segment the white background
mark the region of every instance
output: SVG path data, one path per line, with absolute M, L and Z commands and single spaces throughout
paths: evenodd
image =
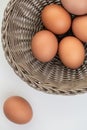
M 0 33 L 0 130 L 87 130 L 87 94 L 80 95 L 74 96 L 62 96 L 45 94 L 45 93 L 37 91 L 30 87 L 24 82 L 15 74 L 13 70 L 9 65 L 6 60 L 4 54 L 2 47 L 1 38 L 1 31 Z M 23 97 L 28 101 L 29 101 L 32 107 L 33 111 L 33 117 L 30 123 L 23 125 L 18 125 L 11 122 L 6 118 L 3 112 L 3 104 L 7 97 L 12 96 L 14 95 L 18 95 Z M 3 14 L 5 8 L 9 0 L 0 0 L 0 30 L 1 30 Z

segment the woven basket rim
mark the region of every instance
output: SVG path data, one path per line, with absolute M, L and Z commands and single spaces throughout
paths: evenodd
M 49 90 L 48 91 L 44 89 L 40 88 L 40 85 L 39 87 L 38 83 L 33 82 L 28 78 L 27 80 L 26 75 L 25 73 L 24 75 L 21 69 L 23 69 L 19 67 L 13 59 L 12 55 L 11 54 L 9 49 L 8 48 L 8 44 L 5 44 L 9 41 L 6 40 L 6 31 L 8 23 L 9 15 L 13 7 L 17 0 L 10 0 L 10 1 L 7 6 L 4 13 L 4 17 L 2 23 L 2 27 L 1 31 L 2 37 L 2 41 L 3 49 L 5 53 L 5 56 L 8 62 L 13 69 L 16 74 L 24 81 L 28 83 L 28 85 L 38 90 L 51 94 L 55 94 L 68 95 L 74 95 L 83 93 L 87 92 L 87 88 L 85 88 L 74 90 L 69 90 L 65 91 L 61 90 L 57 90 L 57 92 L 56 92 Z

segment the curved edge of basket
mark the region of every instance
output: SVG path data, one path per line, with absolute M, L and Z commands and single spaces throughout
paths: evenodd
M 5 56 L 7 61 L 12 68 L 16 74 L 26 82 L 32 83 L 31 82 L 30 80 L 26 81 L 24 77 L 21 72 L 21 71 L 13 59 L 13 58 L 10 53 L 10 48 L 9 50 L 8 42 L 6 38 L 6 30 L 8 25 L 8 21 L 10 14 L 11 11 L 13 7 L 17 0 L 10 0 L 10 1 L 7 5 L 6 10 L 5 8 L 4 15 L 2 20 L 1 35 L 2 47 L 4 51 Z
M 46 87 L 41 87 L 41 84 L 39 82 L 35 83 L 37 82 L 32 82 L 32 81 L 31 79 L 27 79 L 25 74 L 23 74 L 20 68 L 19 66 L 18 68 L 18 66 L 13 59 L 10 53 L 10 51 L 7 43 L 8 43 L 6 38 L 6 34 L 7 24 L 10 14 L 11 11 L 13 7 L 17 0 L 10 0 L 10 1 L 7 6 L 4 12 L 4 17 L 2 21 L 2 25 L 1 32 L 2 37 L 1 41 L 2 39 L 2 44 L 5 55 L 6 58 L 9 64 L 13 69 L 16 74 L 24 81 L 27 82 L 28 85 L 36 89 L 37 90 L 42 91 L 49 94 L 53 94 L 64 95 L 75 95 L 87 92 L 87 88 L 85 88 L 78 90 L 79 89 L 75 90 L 69 90 L 65 91 L 61 90 L 58 89 L 57 91 L 55 90 L 50 89 L 50 86 L 47 90 Z

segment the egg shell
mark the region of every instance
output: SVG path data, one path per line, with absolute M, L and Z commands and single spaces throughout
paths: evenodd
M 72 69 L 76 69 L 80 67 L 83 63 L 85 58 L 85 50 L 83 45 L 81 41 L 76 38 L 72 36 L 68 36 L 64 38 L 63 38 L 59 44 L 59 48 L 58 53 L 61 60 L 63 64 L 67 67 Z
M 31 46 L 32 52 L 34 56 L 35 57 L 37 57 L 35 58 L 42 62 L 47 62 L 53 59 L 55 56 L 57 52 L 58 46 L 58 41 L 55 35 L 51 32 L 46 30 L 42 30 L 42 31 L 37 32 L 32 39 L 32 43 Z
M 60 5 L 55 4 L 51 4 L 46 6 L 45 6 L 42 11 L 41 14 L 42 21 L 45 27 L 49 30 L 56 34 L 63 34 L 68 31 L 71 25 L 71 17 L 69 13 Z
M 80 16 L 75 18 L 72 23 L 72 30 L 75 36 L 85 43 L 86 41 L 87 43 L 87 15 L 83 16 Z
M 5 102 L 3 108 L 5 116 L 11 121 L 18 124 L 23 124 L 28 123 L 31 119 L 33 114 L 32 109 L 30 105 L 24 98 L 17 96 L 11 96 L 13 97 L 9 97 Z
M 61 2 L 65 9 L 71 13 L 72 14 L 79 15 L 83 15 L 87 13 L 87 0 L 61 0 Z

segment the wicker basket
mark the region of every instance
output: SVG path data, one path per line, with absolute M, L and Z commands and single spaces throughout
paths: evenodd
M 87 52 L 86 53 L 86 57 L 83 65 L 78 69 L 74 70 L 66 68 L 61 62 L 57 55 L 53 60 L 48 63 L 42 63 L 35 59 L 32 54 L 31 47 L 31 40 L 34 34 L 40 30 L 42 30 L 44 27 L 42 23 L 40 15 L 42 8 L 48 4 L 53 3 L 60 4 L 60 0 L 11 0 L 7 7 L 5 11 L 4 16 L 2 27 L 2 41 L 5 54 L 7 60 L 14 70 L 17 75 L 19 76 L 26 82 L 31 86 L 36 89 L 39 90 L 49 93 L 56 94 L 70 95 L 74 94 L 83 93 L 87 91 Z M 85 44 L 85 46 L 86 52 L 87 50 L 87 44 Z

